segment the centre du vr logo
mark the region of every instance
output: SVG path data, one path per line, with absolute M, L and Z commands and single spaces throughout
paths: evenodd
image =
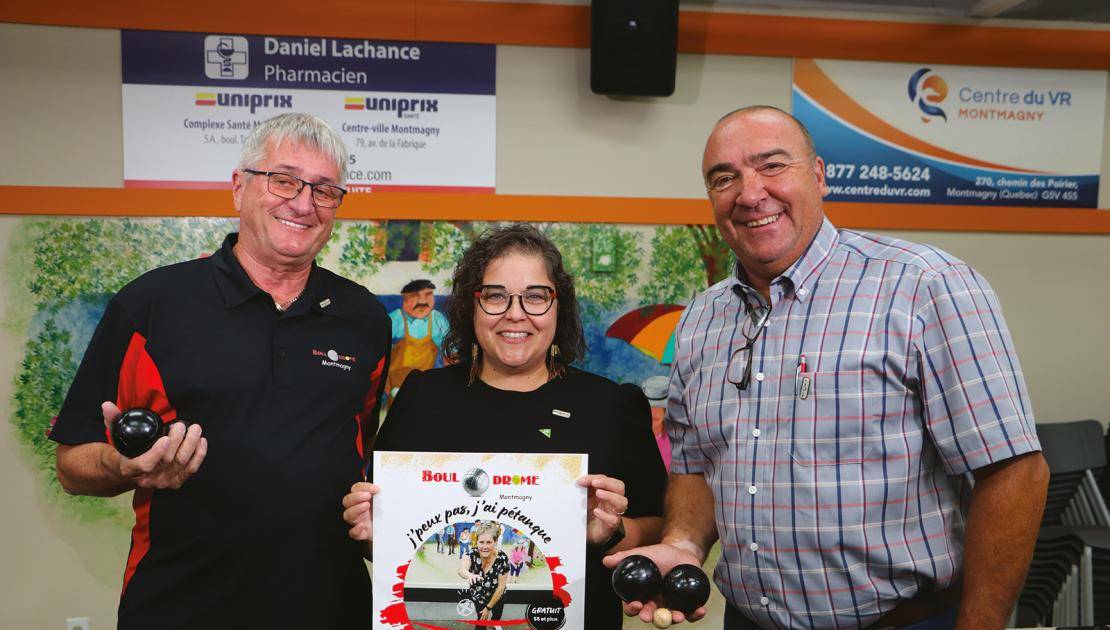
M 249 45 L 247 39 L 241 36 L 215 35 L 210 35 L 205 38 L 204 53 L 205 76 L 212 79 L 233 80 L 242 80 L 248 78 L 249 72 Z
M 908 93 L 910 101 L 923 112 L 922 121 L 928 123 L 935 117 L 939 117 L 947 122 L 947 116 L 943 109 L 935 105 L 944 101 L 948 94 L 948 85 L 944 78 L 938 74 L 932 73 L 932 68 L 920 68 L 910 78 L 908 84 Z

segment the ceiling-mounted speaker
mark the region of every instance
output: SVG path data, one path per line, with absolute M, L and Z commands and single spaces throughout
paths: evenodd
M 591 90 L 597 94 L 616 95 L 668 96 L 674 92 L 677 53 L 678 11 L 679 0 L 593 0 L 591 11 Z

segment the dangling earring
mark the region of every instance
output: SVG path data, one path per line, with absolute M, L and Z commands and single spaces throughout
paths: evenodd
M 554 378 L 563 376 L 565 372 L 565 367 L 562 361 L 558 345 L 554 343 L 550 346 L 549 353 L 549 378 Z
M 472 384 L 477 377 L 479 372 L 480 364 L 479 347 L 477 343 L 471 343 L 471 363 L 469 375 L 468 386 Z

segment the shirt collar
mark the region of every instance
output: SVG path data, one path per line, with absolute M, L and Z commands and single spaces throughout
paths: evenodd
M 817 233 L 801 257 L 778 277 L 773 280 L 772 284 L 780 282 L 792 289 L 796 298 L 804 302 L 812 293 L 812 285 L 827 262 L 832 251 L 838 241 L 838 231 L 825 216 Z M 758 293 L 747 281 L 746 273 L 738 260 L 735 269 L 736 283 L 749 298 L 759 301 Z
M 226 236 L 222 246 L 211 258 L 216 283 L 224 302 L 226 308 L 230 309 L 240 305 L 262 292 L 251 280 L 235 256 L 233 249 L 238 240 L 238 233 L 231 233 Z
M 799 259 L 780 276 L 789 280 L 796 298 L 804 302 L 813 292 L 813 285 L 828 261 L 830 256 L 838 241 L 838 231 L 826 217 L 810 245 Z
M 254 284 L 236 257 L 233 250 L 238 240 L 238 233 L 231 233 L 226 237 L 222 246 L 211 258 L 216 283 L 227 309 L 235 308 L 265 292 Z M 289 314 L 296 314 L 307 307 L 318 313 L 332 315 L 340 315 L 341 313 L 325 273 L 313 261 L 309 276 L 305 289 L 301 296 L 289 309 Z M 310 308 L 303 305 L 310 304 Z

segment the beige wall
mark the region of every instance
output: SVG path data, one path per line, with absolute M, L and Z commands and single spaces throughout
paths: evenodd
M 676 94 L 669 99 L 609 99 L 588 92 L 588 51 L 502 46 L 498 51 L 497 144 L 497 189 L 503 193 L 669 197 L 701 197 L 698 165 L 705 135 L 719 114 L 745 104 L 767 103 L 789 108 L 790 60 L 778 58 L 680 55 Z M 968 261 L 989 279 L 1000 295 L 1029 384 L 1037 418 L 1047 421 L 1086 418 L 1110 419 L 1110 345 L 1107 322 L 1110 304 L 1110 237 L 919 232 L 895 235 L 936 245 Z M 120 59 L 118 31 L 0 25 L 0 81 L 6 95 L 0 102 L 0 185 L 120 186 L 122 182 Z M 71 522 L 43 494 L 39 477 L 8 425 L 12 378 L 20 356 L 0 356 L 0 474 L 4 478 L 0 540 L 4 540 L 0 576 L 0 626 L 16 628 L 63 628 L 66 616 L 90 616 L 96 630 L 114 626 L 115 605 L 128 543 L 126 530 L 117 524 Z M 7 252 L 6 242 L 15 218 L 0 218 L 0 252 Z M 1110 186 L 1104 185 L 1099 206 L 1110 209 Z M 2 330 L 9 338 L 0 347 L 16 347 L 14 331 Z M 0 294 L 0 305 L 14 297 Z

